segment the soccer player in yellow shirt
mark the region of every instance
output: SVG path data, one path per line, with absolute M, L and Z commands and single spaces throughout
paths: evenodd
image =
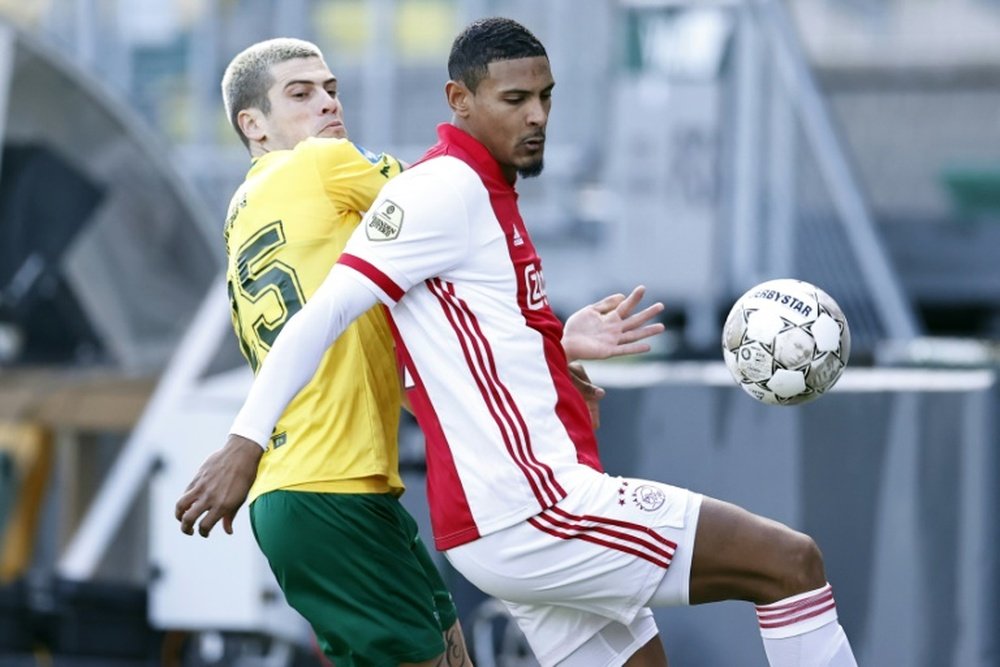
M 346 339 L 326 352 L 322 367 L 299 398 L 288 407 L 265 450 L 219 451 L 206 463 L 177 507 L 200 501 L 225 506 L 224 528 L 231 533 L 234 512 L 247 498 L 253 532 L 287 599 L 311 624 L 325 653 L 339 665 L 423 664 L 470 664 L 453 602 L 417 532 L 416 523 L 397 500 L 404 487 L 398 471 L 396 438 L 400 411 L 400 389 L 391 336 L 382 309 L 372 309 L 352 327 Z M 227 67 L 222 84 L 227 115 L 253 159 L 245 180 L 232 199 L 224 229 L 228 260 L 226 273 L 234 328 L 243 353 L 255 372 L 281 328 L 318 287 L 382 185 L 403 168 L 396 158 L 370 153 L 348 141 L 335 79 L 317 46 L 300 40 L 278 39 L 257 43 L 237 55 Z M 206 479 L 220 462 L 236 474 Z M 334 366 L 350 381 L 329 379 Z M 206 537 L 212 526 L 203 522 L 199 531 Z
M 237 510 L 248 499 L 253 533 L 290 605 L 310 622 L 325 652 L 338 665 L 471 665 L 454 604 L 417 531 L 417 525 L 398 500 L 404 488 L 398 470 L 397 433 L 402 396 L 391 334 L 382 308 L 369 310 L 327 351 L 316 374 L 283 414 L 264 450 L 255 445 L 226 446 L 206 459 L 174 510 L 184 532 L 190 535 L 199 516 L 198 531 L 206 538 L 220 518 L 229 533 Z M 224 230 L 228 258 L 227 277 L 234 327 L 242 352 L 255 372 L 281 329 L 320 285 L 383 184 L 402 170 L 401 162 L 385 154 L 375 155 L 348 141 L 335 79 L 315 44 L 293 39 L 275 39 L 255 44 L 234 57 L 221 82 L 228 117 L 254 159 L 245 180 L 232 199 Z M 663 309 L 660 303 L 632 314 L 643 293 L 640 288 L 627 297 L 617 294 L 576 313 L 566 328 L 582 335 L 564 342 L 572 356 L 598 358 L 648 350 L 639 340 L 662 331 L 662 325 L 647 322 Z M 577 386 L 594 400 L 601 392 L 583 379 Z

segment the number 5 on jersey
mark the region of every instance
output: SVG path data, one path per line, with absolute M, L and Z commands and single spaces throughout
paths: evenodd
M 275 252 L 288 242 L 280 219 L 264 227 L 240 249 L 237 259 L 238 284 L 229 281 L 228 288 L 234 322 L 239 333 L 240 345 L 244 355 L 256 373 L 263 353 L 269 349 L 288 319 L 300 309 L 305 300 L 303 291 L 295 270 L 275 256 Z

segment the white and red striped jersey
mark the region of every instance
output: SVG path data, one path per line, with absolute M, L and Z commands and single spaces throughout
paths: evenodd
M 562 499 L 570 477 L 584 465 L 601 471 L 596 444 L 586 404 L 572 383 L 561 342 L 562 325 L 549 307 L 539 258 L 517 208 L 517 194 L 485 147 L 460 129 L 446 123 L 438 128 L 439 141 L 416 165 L 386 185 L 349 242 L 338 263 L 356 271 L 389 309 L 409 398 L 426 439 L 429 501 L 437 549 L 446 550 L 531 517 Z

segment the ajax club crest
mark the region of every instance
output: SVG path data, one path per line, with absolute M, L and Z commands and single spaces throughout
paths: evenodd
M 651 484 L 642 484 L 630 490 L 629 480 L 622 480 L 617 493 L 618 497 L 618 504 L 624 506 L 629 496 L 632 502 L 638 509 L 648 512 L 653 512 L 658 510 L 665 504 L 666 496 L 662 489 L 655 485 Z
M 665 501 L 665 494 L 661 489 L 655 486 L 643 484 L 635 488 L 632 493 L 632 501 L 639 509 L 650 512 L 655 511 L 662 507 Z

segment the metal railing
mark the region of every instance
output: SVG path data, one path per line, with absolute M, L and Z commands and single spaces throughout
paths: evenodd
M 792 274 L 819 283 L 841 303 L 850 318 L 855 338 L 866 347 L 880 339 L 913 339 L 922 328 L 888 256 L 864 194 L 785 7 L 779 0 L 752 0 L 733 8 L 740 15 L 737 37 L 738 81 L 735 126 L 735 171 L 732 213 L 732 264 L 734 284 L 749 285 L 766 278 Z

